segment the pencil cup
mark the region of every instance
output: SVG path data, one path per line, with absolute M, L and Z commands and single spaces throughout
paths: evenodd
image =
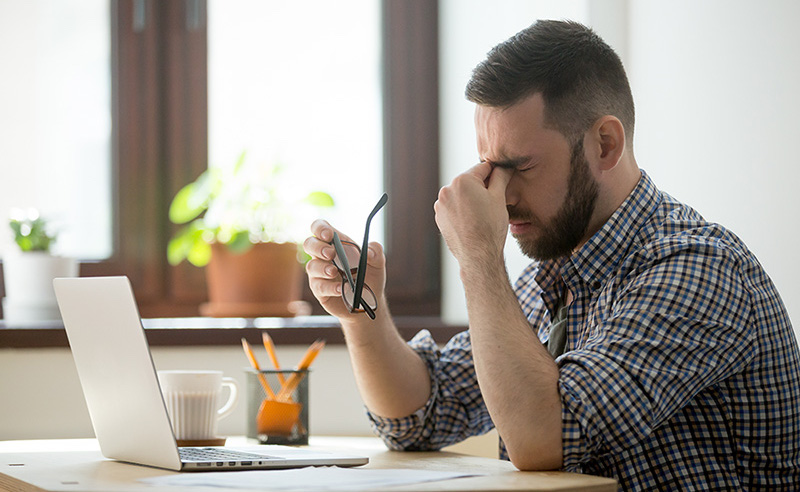
M 309 371 L 283 370 L 260 370 L 247 369 L 247 437 L 257 439 L 261 444 L 308 445 L 308 397 Z M 268 389 L 274 394 L 269 395 Z

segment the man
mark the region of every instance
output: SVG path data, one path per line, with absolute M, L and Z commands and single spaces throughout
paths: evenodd
M 421 332 L 407 345 L 399 337 L 385 303 L 385 259 L 379 243 L 371 244 L 367 280 L 382 303 L 375 322 L 344 309 L 330 242 L 334 231 L 326 222 L 316 221 L 305 249 L 315 258 L 307 265 L 312 289 L 325 308 L 341 320 L 353 362 L 356 380 L 377 430 L 391 447 L 401 449 L 435 449 L 496 427 L 501 438 L 501 453 L 522 470 L 563 469 L 613 477 L 627 490 L 721 490 L 798 489 L 800 482 L 800 355 L 792 327 L 777 291 L 755 257 L 737 237 L 661 191 L 637 165 L 633 153 L 634 105 L 620 58 L 591 30 L 572 22 L 540 21 L 494 49 L 474 71 L 466 96 L 477 104 L 475 118 L 480 162 L 442 189 L 434 208 L 438 227 L 459 265 L 466 296 L 470 327 L 439 350 L 427 332 Z M 506 273 L 502 249 L 509 228 L 523 251 L 534 260 L 512 288 Z

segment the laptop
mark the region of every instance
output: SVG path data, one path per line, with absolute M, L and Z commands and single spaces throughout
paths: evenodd
M 130 282 L 126 276 L 111 277 L 56 278 L 53 282 L 58 303 L 94 430 L 102 453 L 106 458 L 178 471 L 198 471 L 285 468 L 313 466 L 357 466 L 368 463 L 368 457 L 342 455 L 280 445 L 256 445 L 243 448 L 224 447 L 178 447 L 172 428 Z

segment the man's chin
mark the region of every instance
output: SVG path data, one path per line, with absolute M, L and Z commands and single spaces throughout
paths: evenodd
M 553 260 L 570 254 L 571 249 L 563 247 L 559 248 L 556 244 L 541 241 L 530 237 L 530 235 L 513 235 L 522 253 L 526 256 L 537 261 L 544 261 Z
M 537 249 L 536 242 L 532 239 L 524 235 L 511 233 L 512 237 L 515 239 L 520 250 L 524 255 L 532 259 L 536 260 L 540 260 Z

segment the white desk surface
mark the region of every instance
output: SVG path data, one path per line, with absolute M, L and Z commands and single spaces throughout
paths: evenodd
M 102 457 L 95 439 L 61 439 L 57 440 L 0 441 L 0 490 L 27 491 L 101 491 L 106 492 L 146 490 L 156 492 L 160 491 L 181 492 L 189 489 L 181 487 L 154 487 L 141 484 L 140 479 L 178 473 L 170 471 L 108 460 Z M 559 472 L 519 472 L 508 462 L 489 458 L 475 457 L 446 452 L 395 452 L 387 450 L 379 438 L 325 437 L 311 437 L 310 447 L 325 449 L 337 449 L 369 456 L 371 461 L 365 468 L 440 470 L 447 471 L 464 471 L 486 475 L 380 489 L 390 491 L 416 491 L 421 492 L 452 491 L 574 491 L 611 492 L 617 490 L 616 482 L 611 479 Z M 254 444 L 241 438 L 230 438 L 228 444 Z M 194 491 L 222 492 L 219 488 L 192 489 Z

